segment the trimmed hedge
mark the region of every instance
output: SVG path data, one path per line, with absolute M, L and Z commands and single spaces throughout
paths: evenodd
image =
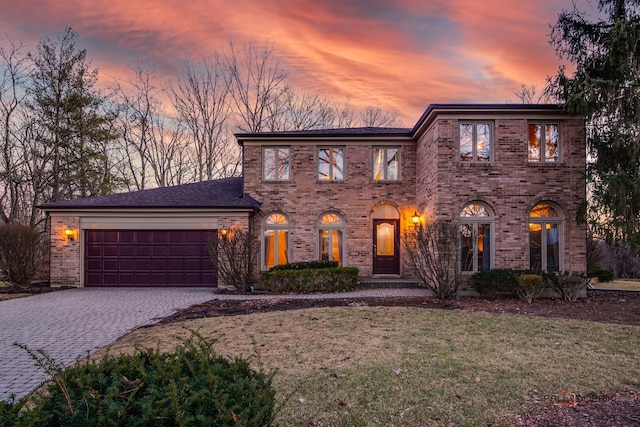
M 323 261 L 315 260 L 313 261 L 306 261 L 293 263 L 289 263 L 272 267 L 269 271 L 292 270 L 320 269 L 337 268 L 339 267 L 339 263 L 336 261 Z
M 325 292 L 335 292 L 352 290 L 356 287 L 359 270 L 354 267 L 328 268 L 285 269 L 273 269 L 263 273 L 262 282 L 262 289 L 269 292 L 280 293 L 302 293 Z

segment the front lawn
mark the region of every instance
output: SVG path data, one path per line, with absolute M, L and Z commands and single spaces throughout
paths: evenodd
M 269 371 L 276 369 L 275 384 L 282 407 L 276 418 L 278 426 L 378 425 L 437 426 L 515 425 L 518 415 L 541 409 L 554 402 L 559 392 L 566 390 L 579 394 L 579 399 L 593 398 L 611 392 L 640 389 L 640 327 L 525 316 L 413 308 L 356 306 L 336 308 L 323 308 L 201 319 L 137 330 L 115 343 L 110 352 L 130 350 L 134 345 L 168 348 L 175 346 L 179 336 L 188 337 L 187 328 L 199 330 L 205 336 L 218 337 L 217 352 L 230 356 L 252 356 L 254 366 Z

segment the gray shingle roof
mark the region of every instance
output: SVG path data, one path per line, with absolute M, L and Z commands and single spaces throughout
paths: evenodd
M 54 202 L 42 204 L 40 208 L 46 211 L 60 209 L 82 209 L 115 208 L 227 208 L 258 209 L 261 204 L 251 197 L 242 193 L 242 177 L 234 177 L 194 183 L 102 196 Z

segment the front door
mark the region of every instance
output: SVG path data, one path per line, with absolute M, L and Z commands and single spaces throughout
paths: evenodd
M 399 274 L 399 220 L 395 219 L 373 219 L 373 249 L 374 253 L 373 274 L 391 274 L 395 275 Z

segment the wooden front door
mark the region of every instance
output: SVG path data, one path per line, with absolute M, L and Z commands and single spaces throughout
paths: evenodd
M 373 269 L 373 274 L 392 274 L 396 275 L 400 273 L 399 244 L 399 220 L 395 219 L 373 219 L 373 250 L 374 254 Z

